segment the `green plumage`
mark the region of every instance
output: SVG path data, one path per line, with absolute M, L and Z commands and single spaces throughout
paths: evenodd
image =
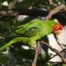
M 16 34 L 23 35 L 25 37 L 30 37 L 34 36 L 38 34 L 39 36 L 39 34 L 42 35 L 46 35 L 50 33 L 51 31 L 52 33 L 52 27 L 55 23 L 54 20 L 50 20 L 46 21 L 48 22 L 37 19 L 35 19 L 30 22 L 26 24 L 22 25 L 18 27 L 18 30 L 16 30 Z
M 35 19 L 30 22 L 17 27 L 17 30 L 12 34 L 10 35 L 17 35 L 19 36 L 13 39 L 2 47 L 1 46 L 0 51 L 4 50 L 5 49 L 13 44 L 17 42 L 23 42 L 29 45 L 30 46 L 34 46 L 36 44 L 36 40 L 40 39 L 45 36 L 51 33 L 52 31 L 52 25 L 53 27 L 55 23 L 54 20 L 52 20 L 44 21 L 39 19 Z

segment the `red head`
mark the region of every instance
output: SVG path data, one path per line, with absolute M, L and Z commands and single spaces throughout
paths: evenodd
M 52 27 L 53 31 L 62 30 L 63 28 L 63 27 L 60 23 L 56 21 L 56 24 Z

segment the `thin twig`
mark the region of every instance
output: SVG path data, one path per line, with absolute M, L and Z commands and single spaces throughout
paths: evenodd
M 64 52 L 66 49 L 62 49 L 64 50 L 60 51 L 60 53 Z M 54 56 L 49 59 L 51 59 L 56 56 L 58 55 L 56 53 Z
M 38 40 L 37 45 L 35 49 L 35 55 L 34 59 L 32 63 L 32 66 L 36 66 L 36 63 L 38 58 L 40 46 L 40 42 Z
M 58 6 L 49 12 L 50 13 L 46 16 L 46 20 L 49 20 L 52 16 L 53 15 L 57 13 L 63 9 L 65 10 L 66 9 L 64 4 L 63 4 L 59 6 Z
M 18 14 L 18 12 L 8 11 L 0 11 L 0 16 L 17 16 Z
M 52 50 L 53 51 L 59 56 L 60 56 L 60 57 L 65 64 L 66 62 L 62 56 L 61 55 L 59 51 L 52 47 L 46 42 L 45 41 L 41 41 L 41 43 L 42 43 Z

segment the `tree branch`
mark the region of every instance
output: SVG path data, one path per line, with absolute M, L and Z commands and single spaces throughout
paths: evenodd
M 46 11 L 38 9 L 21 9 L 23 10 L 19 9 L 21 10 L 14 9 L 10 11 L 6 10 L 8 11 L 0 11 L 0 16 L 12 16 L 23 15 L 36 16 L 45 16 L 43 17 L 47 16 L 48 12 L 49 11 Z
M 61 55 L 59 51 L 52 47 L 46 42 L 45 41 L 41 41 L 41 43 L 45 45 L 53 51 L 59 56 L 60 56 L 61 60 L 62 58 L 63 63 L 66 63 L 66 62 L 62 56 Z
M 18 14 L 18 12 L 8 11 L 0 11 L 0 16 L 11 16 L 9 17 L 13 16 L 17 16 Z
M 32 66 L 36 66 L 36 63 L 38 58 L 40 46 L 40 40 L 39 42 L 38 40 L 37 45 L 35 49 L 35 55 L 34 59 L 32 63 Z
M 64 4 L 63 4 L 59 6 L 58 6 L 49 12 L 50 13 L 46 16 L 46 20 L 49 20 L 52 16 L 53 15 L 57 13 L 63 9 L 65 10 L 66 9 Z
M 62 49 L 64 50 L 60 51 L 60 53 L 64 52 L 66 49 Z M 54 56 L 49 59 L 51 59 L 56 56 L 58 55 L 56 53 Z

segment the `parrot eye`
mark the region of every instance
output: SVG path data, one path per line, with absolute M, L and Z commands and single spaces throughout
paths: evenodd
M 57 25 L 55 25 L 55 28 L 58 29 L 60 27 Z

